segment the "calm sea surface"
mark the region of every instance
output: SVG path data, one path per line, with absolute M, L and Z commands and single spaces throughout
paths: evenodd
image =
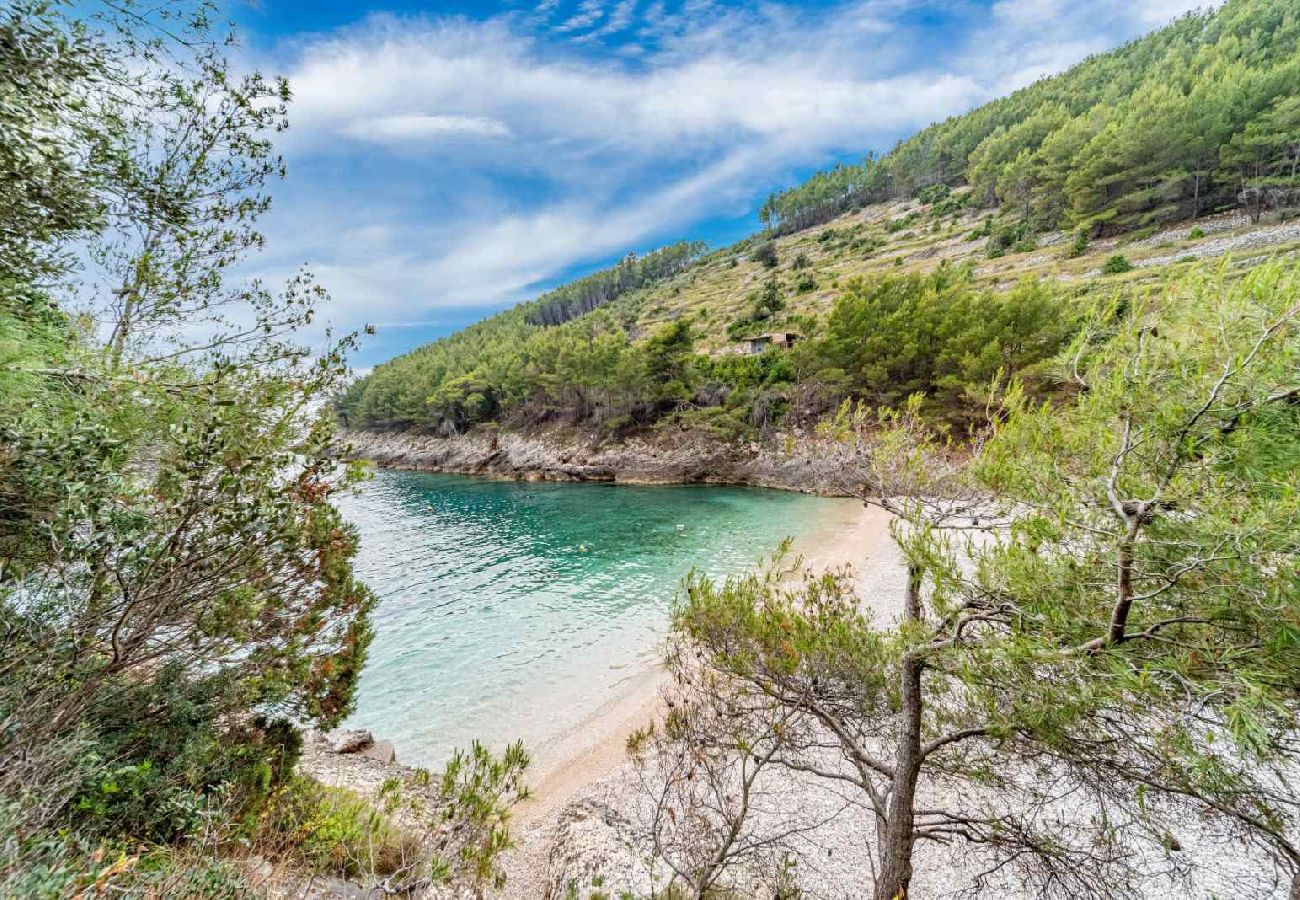
M 518 737 L 534 748 L 572 728 L 656 654 L 680 579 L 693 567 L 715 576 L 743 571 L 774 550 L 784 536 L 797 537 L 813 526 L 828 500 L 762 489 L 696 486 L 653 487 L 505 482 L 419 473 L 382 472 L 341 505 L 362 534 L 357 570 L 380 598 L 373 620 L 376 635 L 360 685 L 357 710 L 348 723 L 395 742 L 403 762 L 436 765 L 476 737 L 495 749 Z

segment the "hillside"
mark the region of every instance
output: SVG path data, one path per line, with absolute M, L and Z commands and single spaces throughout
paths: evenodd
M 1037 280 L 1036 302 L 1054 309 L 1049 318 L 1065 322 L 1119 284 L 1150 288 L 1196 259 L 1231 254 L 1240 261 L 1300 247 L 1300 227 L 1288 224 L 1300 202 L 1300 54 L 1300 1 L 1232 0 L 1214 14 L 1187 15 L 1160 31 L 966 114 L 928 128 L 879 159 L 837 167 L 772 197 L 762 207 L 763 233 L 703 256 L 698 245 L 679 244 L 591 276 L 382 365 L 340 399 L 341 418 L 353 430 L 411 429 L 447 437 L 487 423 L 513 431 L 566 424 L 617 436 L 669 424 L 706 425 L 723 436 L 752 437 L 778 426 L 813 422 L 847 398 L 897 403 L 901 386 L 934 394 L 942 382 L 951 395 L 935 413 L 958 424 L 998 368 L 1034 371 L 1069 334 L 1011 333 L 1034 323 L 1005 319 L 1006 330 L 976 336 L 1005 348 L 1041 338 L 1040 353 L 970 365 L 954 361 L 961 338 L 945 304 L 922 304 L 955 342 L 945 351 L 925 336 L 932 355 L 951 358 L 932 372 L 900 376 L 887 361 L 869 373 L 847 348 L 882 332 L 882 318 L 937 292 L 980 310 L 973 319 L 984 322 L 1024 278 Z M 734 356 L 748 337 L 790 331 L 803 338 L 794 352 Z M 894 322 L 886 350 L 917 338 L 917 326 Z M 889 286 L 909 296 L 882 310 L 874 298 Z

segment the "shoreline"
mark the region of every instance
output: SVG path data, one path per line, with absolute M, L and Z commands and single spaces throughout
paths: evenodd
M 556 804 L 556 794 L 571 793 L 609 773 L 623 763 L 626 738 L 633 730 L 646 724 L 660 708 L 659 694 L 669 677 L 656 655 L 640 658 L 610 698 L 584 716 L 571 732 L 535 749 L 533 796 L 516 808 L 516 821 L 530 820 Z M 879 554 L 882 541 L 889 541 L 887 516 L 879 510 L 864 507 L 860 502 L 846 498 L 838 500 L 829 514 L 793 542 L 791 556 L 802 560 L 802 568 L 818 574 L 850 566 L 854 582 L 858 583 L 870 567 L 863 563 Z
M 567 808 L 627 771 L 626 741 L 629 734 L 653 720 L 662 708 L 662 692 L 670 676 L 657 659 L 643 656 L 637 668 L 625 678 L 618 692 L 588 714 L 572 732 L 536 750 L 530 786 L 533 794 L 512 810 L 511 831 L 515 844 L 502 861 L 509 878 L 503 897 L 546 897 L 553 844 Z M 821 519 L 794 540 L 791 553 L 802 560 L 802 569 L 816 574 L 849 568 L 855 588 L 862 594 L 865 585 L 878 584 L 883 570 L 893 564 L 887 514 L 850 499 L 838 499 Z

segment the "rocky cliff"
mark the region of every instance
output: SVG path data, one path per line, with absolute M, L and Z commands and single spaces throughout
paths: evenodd
M 526 434 L 482 430 L 448 438 L 412 433 L 351 431 L 345 435 L 351 457 L 368 460 L 383 468 L 479 475 L 525 480 L 598 481 L 638 484 L 703 483 L 749 485 L 812 493 L 827 493 L 825 473 L 820 470 L 816 444 L 797 431 L 762 442 L 725 442 L 705 432 L 680 430 L 617 441 L 588 433 L 557 430 Z

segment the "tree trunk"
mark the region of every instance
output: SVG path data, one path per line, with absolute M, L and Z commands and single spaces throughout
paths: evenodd
M 899 743 L 896 754 L 895 771 L 888 807 L 888 818 L 880 851 L 880 870 L 874 893 L 875 900 L 896 900 L 907 897 L 913 872 L 912 857 L 915 841 L 915 811 L 916 789 L 921 766 L 920 735 L 922 706 L 921 687 L 922 661 L 910 653 L 904 659 L 901 680 Z
M 875 887 L 874 900 L 896 900 L 907 897 L 913 872 L 912 857 L 915 841 L 915 800 L 921 765 L 922 677 L 924 665 L 922 658 L 913 651 L 903 657 L 900 678 L 900 712 L 894 776 L 888 804 L 888 816 L 879 850 L 880 869 Z M 920 619 L 921 582 L 922 576 L 919 566 L 909 565 L 904 620 L 910 622 Z

